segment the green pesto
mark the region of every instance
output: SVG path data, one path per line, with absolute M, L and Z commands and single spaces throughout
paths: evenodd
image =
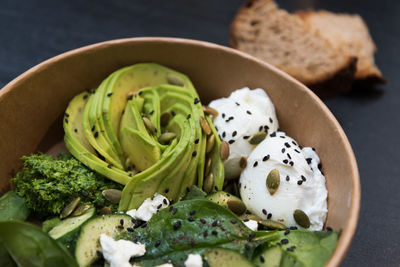
M 34 154 L 30 156 L 25 156 L 21 158 L 25 167 L 11 180 L 15 187 L 15 192 L 26 200 L 26 204 L 33 214 L 42 218 L 59 214 L 66 205 L 75 198 L 79 196 L 82 202 L 101 206 L 110 204 L 103 197 L 101 193 L 104 189 L 112 188 L 121 189 L 122 186 L 110 180 L 106 179 L 100 175 L 90 170 L 79 161 L 65 153 L 60 153 L 56 160 L 53 156 L 42 154 Z

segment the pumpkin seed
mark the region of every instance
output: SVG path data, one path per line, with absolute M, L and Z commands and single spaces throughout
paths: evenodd
M 211 169 L 211 164 L 212 162 L 211 157 L 208 157 L 206 161 L 205 170 L 205 175 L 207 176 L 209 173 Z
M 242 215 L 246 211 L 246 207 L 243 202 L 239 199 L 233 198 L 234 199 L 229 199 L 227 202 L 228 208 L 233 212 L 238 215 Z
M 184 80 L 180 77 L 174 74 L 170 73 L 168 73 L 166 77 L 168 83 L 172 85 L 176 85 L 179 86 L 184 87 L 185 83 L 184 85 Z
M 71 217 L 74 217 L 79 216 L 83 214 L 89 209 L 91 208 L 91 206 L 86 204 L 82 204 L 84 205 L 79 205 L 73 212 L 71 215 Z
M 203 186 L 203 189 L 207 194 L 211 192 L 214 184 L 214 178 L 213 173 L 211 173 L 205 178 Z
M 162 127 L 166 126 L 168 123 L 171 117 L 172 116 L 170 112 L 163 112 L 160 117 L 160 123 Z
M 242 156 L 240 159 L 239 164 L 240 168 L 244 169 L 245 167 L 246 169 L 247 163 L 247 158 L 246 156 Z
M 207 140 L 206 147 L 206 153 L 208 153 L 212 151 L 214 147 L 215 143 L 215 135 L 210 135 Z
M 100 215 L 109 214 L 111 213 L 111 208 L 108 206 L 106 206 L 102 208 L 99 212 Z
M 278 170 L 276 169 L 272 169 L 274 170 L 271 170 L 267 177 L 266 182 L 266 186 L 270 194 L 272 195 L 278 190 L 280 183 L 280 174 Z
M 163 133 L 163 134 L 159 136 L 158 141 L 162 144 L 166 144 L 170 142 L 170 141 L 176 137 L 176 134 L 172 132 L 167 132 Z
M 208 106 L 203 106 L 203 112 L 207 115 L 212 115 L 213 117 L 217 117 L 218 115 L 218 111 L 213 108 L 212 108 Z
M 156 129 L 152 122 L 147 117 L 143 117 L 143 121 L 145 125 L 145 126 L 150 132 L 154 134 L 155 132 L 156 134 Z
M 221 144 L 220 155 L 222 160 L 225 161 L 227 159 L 228 159 L 230 153 L 229 149 L 229 145 L 226 141 L 222 141 Z
M 122 195 L 122 191 L 121 190 L 113 189 L 107 189 L 102 191 L 102 194 L 105 199 L 114 204 L 118 204 L 120 200 Z
M 249 143 L 253 145 L 256 145 L 262 142 L 266 137 L 267 133 L 265 132 L 260 131 L 255 134 L 249 139 Z
M 309 218 L 304 211 L 300 210 L 301 209 L 296 209 L 293 214 L 293 216 L 297 224 L 306 229 L 310 227 L 310 222 Z
M 62 219 L 68 217 L 75 209 L 78 205 L 81 199 L 80 197 L 77 197 L 68 204 L 63 210 L 60 215 L 61 220 Z
M 204 117 L 200 117 L 200 121 L 201 127 L 205 133 L 206 135 L 210 135 L 211 133 L 211 129 L 208 123 Z
M 258 223 L 266 227 L 267 229 L 272 230 L 285 230 L 287 229 L 285 225 L 279 222 L 272 220 L 268 219 L 266 220 L 259 220 Z

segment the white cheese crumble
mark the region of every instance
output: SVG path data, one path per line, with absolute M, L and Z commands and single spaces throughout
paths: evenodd
M 132 257 L 142 256 L 146 253 L 145 245 L 138 243 L 134 243 L 130 241 L 126 240 L 120 240 L 116 241 L 111 237 L 105 234 L 100 234 L 100 242 L 105 260 L 109 262 L 111 267 L 132 267 L 129 261 Z
M 174 267 L 174 265 L 170 263 L 165 263 L 160 265 L 154 266 L 157 267 Z
M 169 206 L 169 202 L 167 198 L 160 194 L 156 193 L 155 193 L 153 197 L 153 199 L 149 198 L 146 199 L 138 209 L 133 209 L 129 211 L 126 212 L 126 214 L 136 219 L 139 219 L 143 221 L 149 221 L 153 215 L 159 211 L 160 210 L 165 208 Z
M 203 263 L 201 255 L 197 254 L 189 254 L 185 262 L 184 261 L 185 267 L 202 267 L 203 265 Z
M 256 231 L 258 227 L 258 222 L 254 220 L 250 220 L 246 221 L 243 221 L 246 226 L 253 231 Z

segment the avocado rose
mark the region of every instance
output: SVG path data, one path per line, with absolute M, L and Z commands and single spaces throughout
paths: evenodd
M 190 80 L 183 74 L 157 64 L 149 63 L 142 63 L 117 70 L 105 79 L 96 90 L 81 93 L 72 99 L 66 111 L 64 120 L 65 142 L 66 146 L 73 156 L 93 170 L 114 181 L 125 185 L 119 207 L 121 211 L 137 208 L 147 198 L 159 193 L 174 201 L 179 200 L 192 185 L 196 184 L 202 188 L 205 181 L 207 190 L 221 190 L 224 182 L 224 168 L 220 153 L 221 142 L 212 123 L 212 118 L 204 112 L 197 93 Z

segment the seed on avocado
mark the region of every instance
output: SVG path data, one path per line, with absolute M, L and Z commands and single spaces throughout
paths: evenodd
M 256 145 L 262 142 L 265 138 L 267 134 L 266 132 L 261 131 L 256 133 L 249 139 L 249 143 L 253 145 Z
M 211 173 L 205 178 L 204 182 L 203 189 L 206 193 L 210 193 L 213 187 L 214 181 L 214 177 L 213 173 Z
M 206 153 L 207 153 L 211 152 L 214 147 L 215 143 L 215 135 L 210 135 L 207 140 L 206 147 Z
M 226 141 L 222 141 L 221 144 L 221 148 L 220 152 L 221 160 L 224 161 L 227 159 L 228 159 L 230 153 L 229 149 L 229 145 Z
M 272 169 L 274 170 L 271 170 L 267 177 L 266 184 L 268 190 L 271 195 L 272 195 L 278 190 L 280 183 L 280 175 L 278 170 L 276 169 Z
M 304 228 L 309 228 L 310 226 L 310 222 L 309 218 L 304 211 L 300 210 L 301 209 L 296 209 L 293 214 L 293 216 L 297 224 Z
M 163 125 L 163 127 L 167 125 L 169 121 L 172 116 L 170 112 L 163 112 L 160 117 L 160 123 L 162 127 Z
M 246 207 L 243 202 L 239 199 L 235 199 L 229 199 L 227 202 L 228 208 L 233 212 L 238 215 L 242 215 L 246 211 Z
M 145 126 L 150 132 L 154 134 L 154 133 L 158 132 L 157 131 L 155 127 L 151 121 L 146 117 L 144 117 L 142 118 Z
M 89 209 L 91 208 L 91 206 L 86 204 L 82 205 L 80 205 L 72 212 L 70 216 L 73 217 L 79 216 L 83 214 Z
M 75 210 L 79 203 L 81 199 L 82 198 L 78 197 L 74 199 L 63 209 L 63 210 L 60 215 L 61 220 L 62 219 L 67 217 Z
M 121 190 L 113 189 L 107 189 L 102 191 L 102 194 L 105 199 L 114 204 L 118 204 L 120 200 L 122 195 L 122 191 Z
M 176 134 L 172 132 L 166 132 L 162 134 L 161 134 L 158 139 L 158 141 L 162 144 L 167 144 L 173 139 L 176 137 Z
M 212 108 L 208 106 L 203 106 L 203 112 L 207 115 L 211 115 L 215 117 L 218 116 L 218 111 L 213 108 Z
M 283 224 L 279 222 L 272 220 L 268 219 L 266 220 L 258 220 L 258 223 L 266 227 L 267 229 L 272 230 L 286 230 L 286 226 Z
M 176 85 L 179 86 L 184 87 L 184 80 L 180 77 L 174 74 L 170 73 L 168 73 L 166 77 L 168 83 L 172 85 Z
M 246 156 L 242 156 L 240 159 L 239 164 L 240 168 L 242 169 L 246 168 L 247 164 L 247 158 Z
M 204 117 L 200 117 L 200 121 L 201 127 L 206 135 L 210 135 L 211 133 L 211 129 L 208 123 Z

